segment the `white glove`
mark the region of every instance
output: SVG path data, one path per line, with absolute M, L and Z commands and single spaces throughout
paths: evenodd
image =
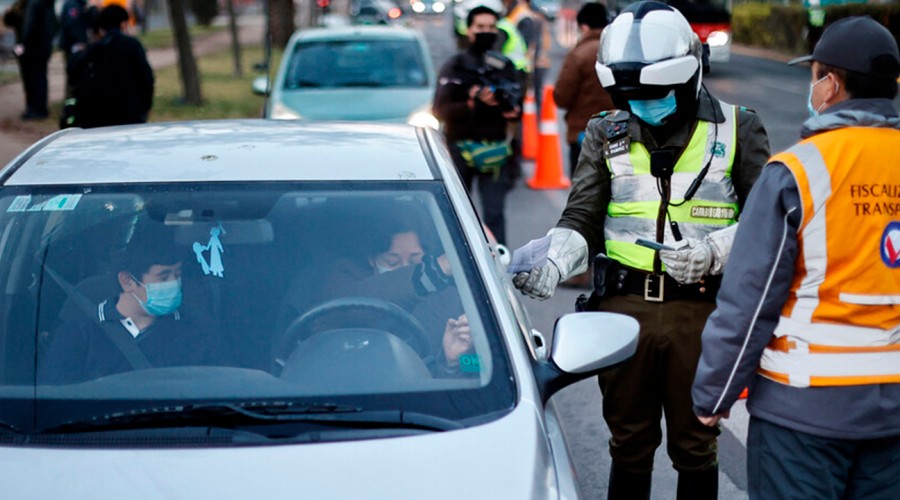
M 660 260 L 666 265 L 666 272 L 681 284 L 697 283 L 704 275 L 721 275 L 730 253 L 733 241 L 737 228 L 737 223 L 723 229 L 710 233 L 702 240 L 686 239 L 680 247 L 675 250 L 663 250 L 659 251 Z
M 519 272 L 513 278 L 513 284 L 525 294 L 533 298 L 544 300 L 552 296 L 558 284 L 561 280 L 559 271 L 555 264 L 548 260 L 544 266 L 535 268 L 528 272 Z
M 525 294 L 531 297 L 544 300 L 552 296 L 558 284 L 562 281 L 570 277 L 583 272 L 587 269 L 588 244 L 582 235 L 574 230 L 563 228 L 552 228 L 548 233 L 551 237 L 550 247 L 547 258 L 547 263 L 530 271 L 517 273 L 513 278 L 513 284 Z

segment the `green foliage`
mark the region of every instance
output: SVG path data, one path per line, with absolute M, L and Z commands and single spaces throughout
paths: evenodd
M 190 0 L 190 5 L 191 11 L 194 15 L 198 24 L 202 26 L 210 26 L 215 17 L 219 15 L 219 6 L 217 0 Z
M 734 5 L 732 20 L 733 39 L 737 43 L 777 50 L 793 54 L 804 54 L 810 51 L 807 41 L 808 29 L 807 25 L 808 15 L 806 8 L 801 5 L 793 2 L 789 5 L 760 2 L 747 2 Z M 825 26 L 839 19 L 850 16 L 868 15 L 883 24 L 894 34 L 895 38 L 900 38 L 900 4 L 895 2 L 888 4 L 859 4 L 835 5 L 825 7 Z
M 152 29 L 145 34 L 138 34 L 137 36 L 147 50 L 172 47 L 174 46 L 174 35 L 170 28 Z M 188 27 L 191 40 L 195 42 L 200 39 L 224 30 L 225 26 L 206 26 L 192 25 Z
M 265 98 L 252 94 L 251 88 L 253 79 L 262 74 L 246 70 L 242 79 L 233 76 L 233 62 L 230 50 L 226 49 L 198 58 L 198 66 L 205 101 L 199 106 L 181 104 L 181 89 L 177 67 L 173 66 L 156 70 L 156 84 L 154 102 L 150 115 L 150 121 L 155 122 L 207 119 L 240 118 L 260 118 Z M 242 53 L 245 64 L 260 61 L 264 58 L 264 51 L 260 45 L 244 47 Z M 272 67 L 277 69 L 282 53 L 278 51 L 272 51 Z
M 868 15 L 889 29 L 896 39 L 900 39 L 900 4 L 893 2 L 889 4 L 852 4 L 836 6 L 831 6 L 825 9 L 826 13 L 825 21 L 826 25 L 845 17 L 853 16 Z

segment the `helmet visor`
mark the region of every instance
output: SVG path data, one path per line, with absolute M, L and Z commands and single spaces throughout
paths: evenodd
M 670 17 L 656 16 L 650 13 L 642 19 L 636 20 L 630 16 L 620 16 L 611 24 L 604 29 L 600 46 L 600 63 L 609 66 L 624 63 L 639 63 L 648 64 L 690 54 L 692 46 L 692 32 L 672 23 Z

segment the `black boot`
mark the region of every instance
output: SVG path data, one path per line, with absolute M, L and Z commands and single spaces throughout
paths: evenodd
M 702 471 L 679 471 L 678 475 L 677 492 L 676 500 L 713 500 L 717 499 L 718 489 L 718 469 L 716 465 L 710 468 Z
M 620 467 L 616 467 L 615 462 L 611 466 L 607 500 L 648 500 L 650 497 L 652 472 L 641 472 L 637 473 L 624 470 Z

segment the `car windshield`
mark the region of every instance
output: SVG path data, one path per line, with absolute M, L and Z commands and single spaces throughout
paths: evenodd
M 372 39 L 368 40 L 302 42 L 297 44 L 292 54 L 283 87 L 287 90 L 310 88 L 377 87 L 394 88 L 427 87 L 428 83 L 423 56 L 418 44 L 413 40 Z
M 38 433 L 68 425 L 99 424 L 118 417 L 213 406 L 244 412 L 248 407 L 372 411 L 396 411 L 464 424 L 512 408 L 515 392 L 506 355 L 482 281 L 440 181 L 406 182 L 230 183 L 78 186 L 66 188 L 7 187 L 0 190 L 0 410 L 0 427 Z

